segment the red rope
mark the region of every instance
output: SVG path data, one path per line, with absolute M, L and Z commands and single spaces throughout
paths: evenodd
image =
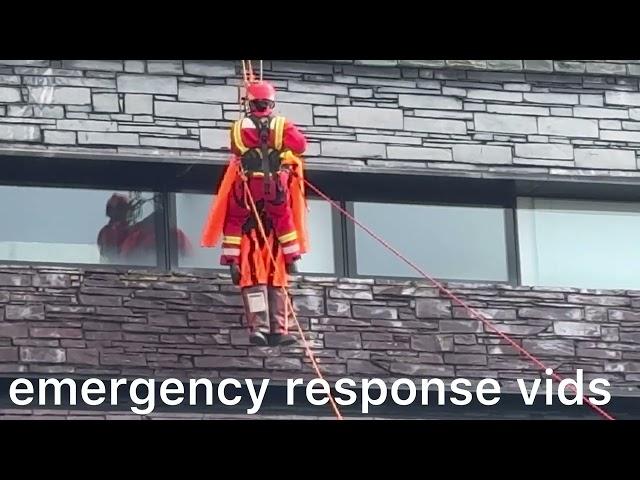
M 329 202 L 335 208 L 348 218 L 403 261 L 415 270 L 424 278 L 428 280 L 442 292 L 458 304 L 463 307 L 470 316 L 481 321 L 491 330 L 500 336 L 522 354 L 532 361 L 534 364 L 544 371 L 548 368 L 537 358 L 500 330 L 490 322 L 488 316 L 470 307 L 453 293 L 436 280 L 429 275 L 371 230 L 360 222 L 353 216 L 307 180 L 305 179 L 305 183 L 320 196 Z M 614 418 L 598 406 L 594 404 L 586 397 L 582 394 L 582 399 L 590 407 L 607 420 L 614 420 Z M 562 377 L 554 372 L 550 376 L 559 382 L 562 381 Z M 572 385 L 570 385 L 571 389 L 578 395 L 577 389 Z
M 286 296 L 287 302 L 285 308 L 289 308 L 294 319 L 298 332 L 302 339 L 305 351 L 318 378 L 324 380 L 323 376 L 316 359 L 306 338 L 299 322 L 289 294 L 286 288 L 283 285 L 282 290 Z M 253 213 L 256 219 L 259 230 L 265 244 L 269 244 L 262 220 L 258 212 L 251 192 L 245 176 L 240 173 L 241 177 L 245 183 L 244 188 Z M 332 409 L 338 420 L 344 420 L 332 394 L 329 392 L 328 396 Z M 277 268 L 276 260 L 270 248 L 268 248 L 269 257 L 274 269 Z M 286 329 L 288 332 L 288 318 Z

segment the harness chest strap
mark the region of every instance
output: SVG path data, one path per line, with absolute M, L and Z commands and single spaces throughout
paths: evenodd
M 274 146 L 275 150 L 280 151 L 283 146 L 283 140 L 285 121 L 285 117 L 278 116 L 271 119 L 269 127 L 274 133 Z M 244 143 L 242 139 L 242 127 L 244 119 L 235 121 L 232 127 L 232 141 L 242 156 L 250 150 Z

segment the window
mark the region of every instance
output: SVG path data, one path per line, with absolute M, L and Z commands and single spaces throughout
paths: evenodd
M 199 246 L 203 227 L 213 200 L 213 196 L 209 194 L 176 193 L 176 218 L 179 253 L 178 260 L 178 267 L 195 268 L 222 268 L 219 263 L 220 253 L 220 245 L 214 248 L 204 248 Z M 299 264 L 300 272 L 325 273 L 335 273 L 333 218 L 330 205 L 324 201 L 308 199 L 309 211 L 307 215 L 307 224 L 310 240 L 310 252 L 304 255 Z
M 150 192 L 133 192 L 98 190 L 14 186 L 0 186 L 0 260 L 30 261 L 157 266 L 155 195 Z
M 509 277 L 507 257 L 506 212 L 502 207 L 481 207 L 366 203 L 353 204 L 355 217 L 376 232 L 425 271 L 438 278 L 464 280 L 507 281 Z M 417 273 L 357 226 L 355 236 L 356 271 L 360 275 L 395 276 L 416 277 Z
M 530 198 L 519 198 L 517 215 L 520 252 L 521 278 L 524 285 L 589 288 L 634 289 L 640 288 L 640 204 L 632 203 Z

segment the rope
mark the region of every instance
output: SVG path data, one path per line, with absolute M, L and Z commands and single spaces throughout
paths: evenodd
M 530 360 L 537 366 L 544 371 L 548 369 L 540 360 L 530 353 L 507 335 L 491 323 L 487 315 L 472 308 L 460 299 L 452 292 L 425 272 L 370 229 L 360 222 L 352 215 L 329 197 L 308 181 L 308 178 L 303 181 L 314 191 L 349 219 L 416 271 L 424 278 L 428 280 L 442 292 L 456 303 L 464 308 L 467 313 L 472 317 L 482 321 L 487 328 L 496 333 L 522 354 Z M 614 420 L 614 418 L 598 406 L 594 404 L 586 397 L 582 395 L 583 401 L 601 416 L 608 420 Z M 564 379 L 553 371 L 551 377 L 559 382 Z M 577 389 L 571 384 L 570 386 L 574 393 L 578 394 Z
M 303 342 L 304 348 L 307 356 L 311 362 L 316 374 L 319 379 L 324 380 L 324 378 L 309 344 L 300 325 L 287 289 L 283 285 L 282 289 L 285 295 L 287 301 L 286 306 L 290 310 L 299 334 Z M 256 219 L 261 237 L 265 243 L 265 245 L 269 245 L 268 239 L 262 221 L 258 212 L 251 192 L 248 185 L 246 177 L 241 172 L 240 174 L 245 186 L 244 190 L 247 194 L 252 211 Z M 338 420 L 344 420 L 332 394 L 329 391 L 329 396 L 330 404 Z M 268 248 L 269 257 L 274 269 L 276 268 L 277 264 L 271 248 Z

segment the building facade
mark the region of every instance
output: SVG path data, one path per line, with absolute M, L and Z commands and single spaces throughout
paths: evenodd
M 637 240 L 640 229 L 640 61 L 464 60 L 264 61 L 264 75 L 278 90 L 277 110 L 302 128 L 311 143 L 305 157 L 309 180 L 472 306 L 491 317 L 494 324 L 560 374 L 570 376 L 582 368 L 586 380 L 606 377 L 616 395 L 636 395 L 640 376 L 640 253 Z M 302 348 L 270 349 L 252 347 L 242 326 L 241 296 L 218 264 L 219 250 L 199 248 L 200 231 L 228 155 L 229 127 L 238 116 L 239 62 L 178 60 L 0 60 L 0 374 L 6 377 L 30 375 L 272 378 L 315 377 Z M 300 322 L 327 378 L 496 378 L 509 390 L 518 378 L 541 378 L 538 368 L 323 201 L 309 192 L 311 253 L 305 257 L 291 291 Z M 135 240 L 126 248 L 118 248 L 118 221 L 135 225 Z M 6 416 L 24 414 L 7 409 Z

